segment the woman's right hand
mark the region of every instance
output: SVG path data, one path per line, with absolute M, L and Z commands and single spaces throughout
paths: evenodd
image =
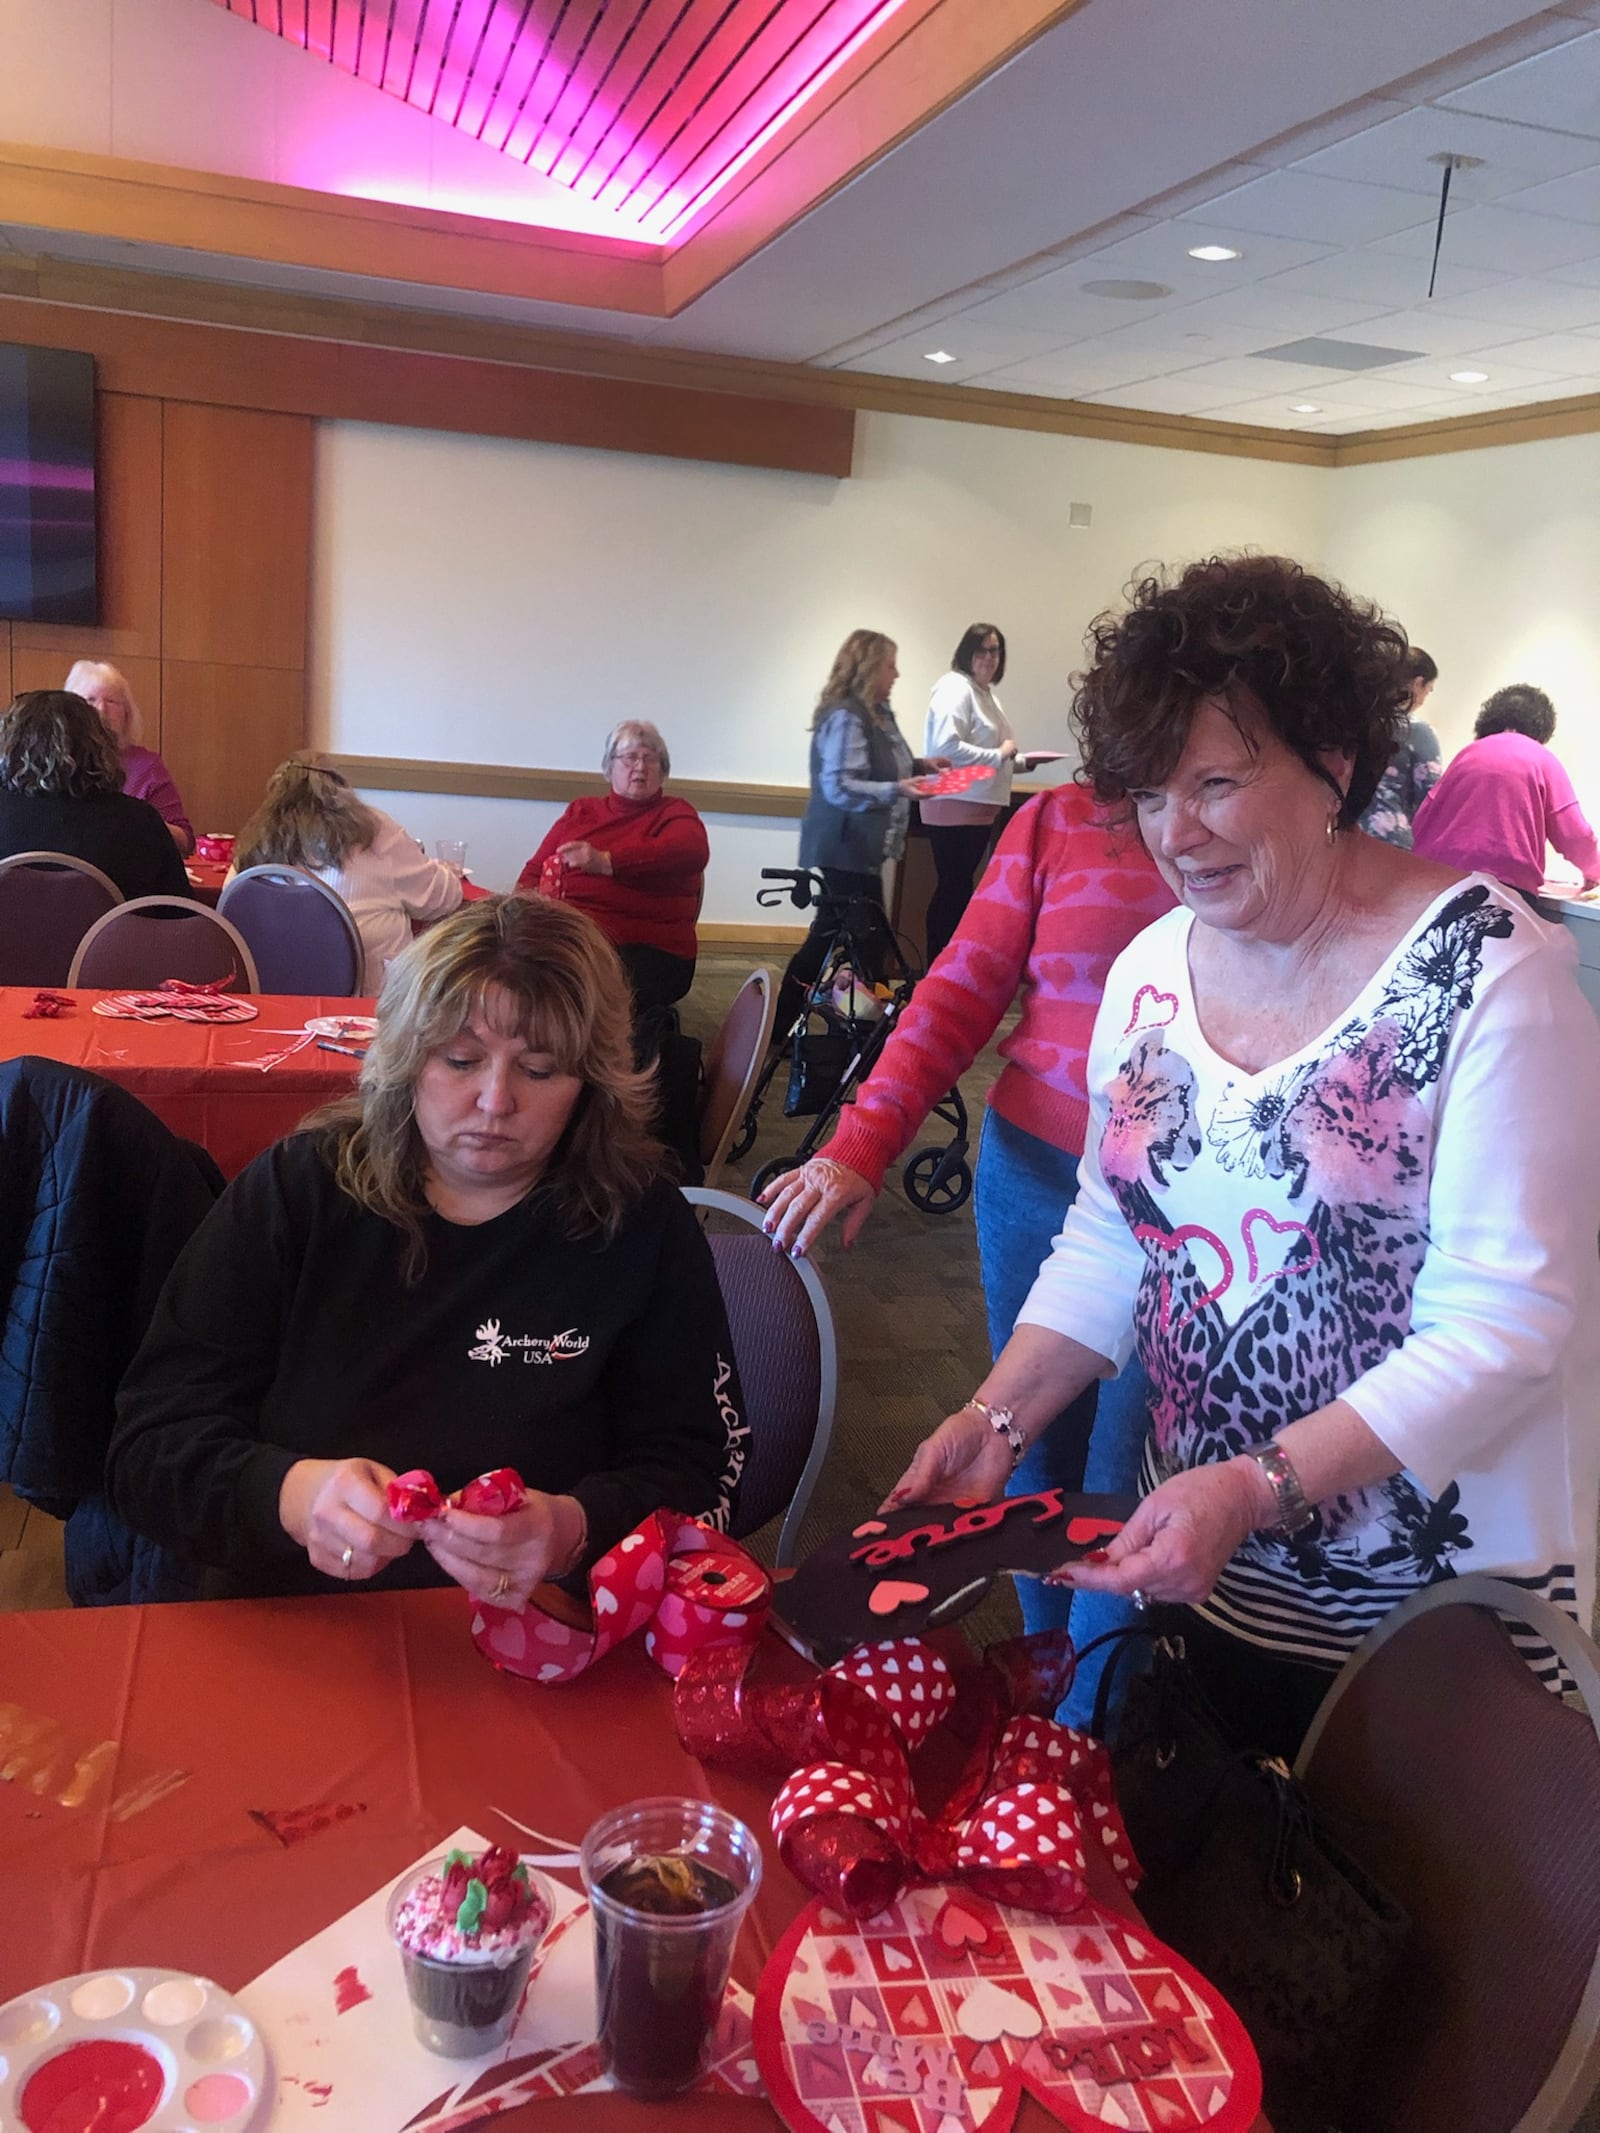
M 986 1417 L 969 1406 L 950 1416 L 921 1444 L 911 1462 L 880 1508 L 884 1513 L 916 1502 L 946 1502 L 963 1499 L 986 1503 L 1003 1496 L 1014 1468 L 1010 1442 L 991 1427 Z
M 777 1248 L 799 1258 L 819 1240 L 831 1221 L 844 1216 L 841 1241 L 846 1248 L 852 1246 L 875 1202 L 878 1192 L 864 1176 L 834 1159 L 818 1155 L 772 1182 L 761 1195 L 761 1203 L 770 1210 L 764 1227 Z
M 410 1549 L 417 1534 L 414 1528 L 391 1524 L 387 1511 L 387 1488 L 394 1472 L 377 1462 L 358 1458 L 338 1460 L 299 1460 L 289 1470 L 280 1486 L 279 1517 L 284 1530 L 306 1551 L 313 1566 L 326 1575 L 350 1581 L 365 1581 Z
M 1019 753 L 1018 745 L 1013 738 L 1008 738 L 1000 744 L 999 752 L 1003 762 L 1011 761 L 1018 757 Z

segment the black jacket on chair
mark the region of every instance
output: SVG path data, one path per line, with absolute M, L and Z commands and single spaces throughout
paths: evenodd
M 0 1064 L 0 1475 L 23 1499 L 66 1522 L 66 1582 L 75 1605 L 190 1597 L 198 1588 L 186 1565 L 122 1525 L 103 1496 L 103 1469 L 119 1382 L 141 1341 L 172 1262 L 222 1190 L 223 1177 L 206 1151 L 178 1138 L 137 1099 L 93 1074 L 35 1057 Z

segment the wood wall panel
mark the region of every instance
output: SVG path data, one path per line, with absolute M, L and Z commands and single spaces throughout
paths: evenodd
M 283 668 L 168 660 L 163 671 L 163 753 L 197 830 L 237 830 L 260 802 L 268 776 L 280 761 L 304 744 L 306 721 L 304 673 Z
M 171 402 L 164 413 L 162 493 L 163 656 L 167 660 L 304 671 L 309 604 L 312 459 L 312 424 L 305 418 Z

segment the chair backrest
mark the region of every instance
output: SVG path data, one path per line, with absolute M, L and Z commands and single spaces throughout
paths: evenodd
M 1472 1576 L 1438 1582 L 1392 1611 L 1345 1665 L 1308 1734 L 1296 1767 L 1335 1838 L 1411 1913 L 1412 1934 L 1364 2049 L 1347 2122 L 1380 2133 L 1556 2133 L 1577 2123 L 1600 2068 L 1600 1651 L 1564 1613 L 1499 1579 Z M 1499 1616 L 1527 1626 L 1559 1655 L 1589 1707 L 1580 1711 L 1539 1683 Z
M 288 865 L 266 864 L 247 869 L 224 885 L 217 908 L 243 935 L 255 960 L 260 991 L 277 994 L 355 996 L 361 992 L 365 958 L 362 940 L 352 913 L 337 893 L 309 872 Z
M 124 899 L 114 882 L 96 866 L 71 854 L 31 850 L 0 860 L 0 985 L 59 987 L 67 983 L 75 950 L 90 926 Z
M 733 1533 L 742 1538 L 784 1512 L 775 1561 L 782 1567 L 794 1561 L 801 1525 L 830 1444 L 837 1393 L 837 1349 L 831 1311 L 820 1276 L 808 1260 L 794 1261 L 775 1251 L 761 1227 L 763 1215 L 745 1199 L 703 1187 L 683 1187 L 689 1204 L 729 1218 L 739 1226 L 732 1235 L 706 1228 L 729 1323 L 750 1434 Z
M 90 926 L 74 956 L 68 979 L 70 986 L 110 989 L 151 989 L 174 977 L 193 983 L 211 983 L 232 976 L 237 991 L 254 993 L 261 990 L 250 949 L 233 924 L 210 909 L 180 897 L 150 896 L 123 903 Z
M 776 994 L 771 971 L 760 965 L 744 980 L 707 1052 L 703 1067 L 703 1090 L 699 1128 L 699 1149 L 706 1182 L 712 1184 L 748 1106 L 750 1095 L 769 1046 L 776 1008 Z

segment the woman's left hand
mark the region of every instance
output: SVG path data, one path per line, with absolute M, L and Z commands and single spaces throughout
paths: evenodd
M 442 1516 L 422 1529 L 422 1539 L 438 1565 L 473 1597 L 512 1611 L 523 1611 L 535 1585 L 566 1572 L 582 1547 L 585 1525 L 582 1508 L 573 1498 L 530 1491 L 521 1508 L 503 1516 L 474 1515 L 448 1503 Z
M 584 840 L 576 840 L 558 847 L 558 855 L 568 869 L 589 874 L 608 875 L 613 871 L 609 853 Z
M 1262 1489 L 1271 1490 L 1255 1462 L 1236 1459 L 1192 1468 L 1163 1482 L 1147 1497 L 1105 1549 L 1063 1567 L 1048 1580 L 1077 1590 L 1107 1591 L 1162 1602 L 1193 1604 L 1208 1598 L 1225 1564 L 1257 1525 L 1271 1520 L 1272 1507 L 1263 1508 Z

